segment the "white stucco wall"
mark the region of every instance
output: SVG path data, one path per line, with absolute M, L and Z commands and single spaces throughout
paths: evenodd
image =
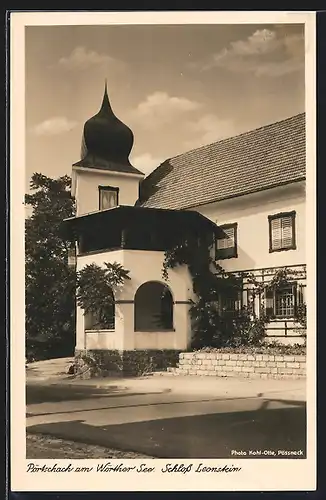
M 238 257 L 220 260 L 220 263 L 225 270 L 230 271 L 257 269 L 269 267 L 286 266 L 298 264 L 305 264 L 306 260 L 305 243 L 305 221 L 306 217 L 305 188 L 304 183 L 296 183 L 291 185 L 280 187 L 225 201 L 197 208 L 198 211 L 219 225 L 236 222 L 238 226 L 237 240 L 238 252 Z M 269 253 L 269 227 L 268 216 L 281 212 L 294 211 L 296 211 L 296 249 Z
M 73 172 L 75 189 L 75 194 L 77 206 L 77 216 L 81 215 L 99 210 L 99 193 L 98 186 L 106 186 L 106 185 L 119 188 L 118 203 L 120 205 L 134 205 L 139 196 L 139 181 L 143 177 L 131 174 L 119 174 L 107 171 L 97 172 L 79 169 L 75 169 Z
M 192 282 L 187 268 L 183 266 L 169 272 L 169 281 L 165 283 L 162 277 L 162 266 L 165 252 L 132 250 L 124 250 L 119 250 L 81 256 L 77 258 L 77 271 L 81 269 L 88 264 L 94 263 L 103 267 L 105 262 L 118 262 L 126 269 L 130 270 L 130 281 L 126 281 L 121 289 L 115 291 L 115 298 L 118 302 L 116 310 L 115 333 L 109 332 L 85 332 L 83 311 L 77 307 L 77 336 L 76 349 L 99 349 L 103 348 L 132 350 L 133 349 L 178 349 L 183 350 L 188 347 L 191 336 L 191 332 L 188 301 L 192 294 Z M 168 285 L 171 291 L 174 302 L 174 331 L 134 332 L 134 297 L 139 286 L 148 281 L 159 281 Z

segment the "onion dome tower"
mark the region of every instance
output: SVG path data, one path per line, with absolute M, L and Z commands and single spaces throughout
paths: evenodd
M 72 166 L 77 167 L 83 167 L 90 168 L 135 174 L 143 174 L 139 170 L 132 166 L 130 162 L 129 157 L 134 141 L 134 137 L 130 128 L 117 118 L 112 109 L 109 99 L 107 89 L 106 81 L 103 99 L 101 107 L 98 113 L 85 122 L 84 126 L 81 151 L 81 159 Z

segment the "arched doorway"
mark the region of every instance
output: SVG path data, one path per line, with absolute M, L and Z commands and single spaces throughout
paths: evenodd
M 139 287 L 135 295 L 134 305 L 135 315 L 135 331 L 169 331 L 173 330 L 173 299 L 172 294 L 168 286 L 160 282 L 152 281 L 143 284 Z

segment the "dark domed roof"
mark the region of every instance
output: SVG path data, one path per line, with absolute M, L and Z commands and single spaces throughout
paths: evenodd
M 81 160 L 73 165 L 82 167 L 95 168 L 133 173 L 142 173 L 132 166 L 129 160 L 129 155 L 133 145 L 134 139 L 133 134 L 129 127 L 120 121 L 114 114 L 109 101 L 107 90 L 106 84 L 101 108 L 98 113 L 85 122 L 84 127 L 81 154 Z

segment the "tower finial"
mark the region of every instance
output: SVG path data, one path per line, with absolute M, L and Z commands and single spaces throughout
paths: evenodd
M 105 78 L 105 85 L 103 99 L 101 109 L 101 111 L 108 110 L 112 111 L 108 95 L 107 86 L 107 78 Z

